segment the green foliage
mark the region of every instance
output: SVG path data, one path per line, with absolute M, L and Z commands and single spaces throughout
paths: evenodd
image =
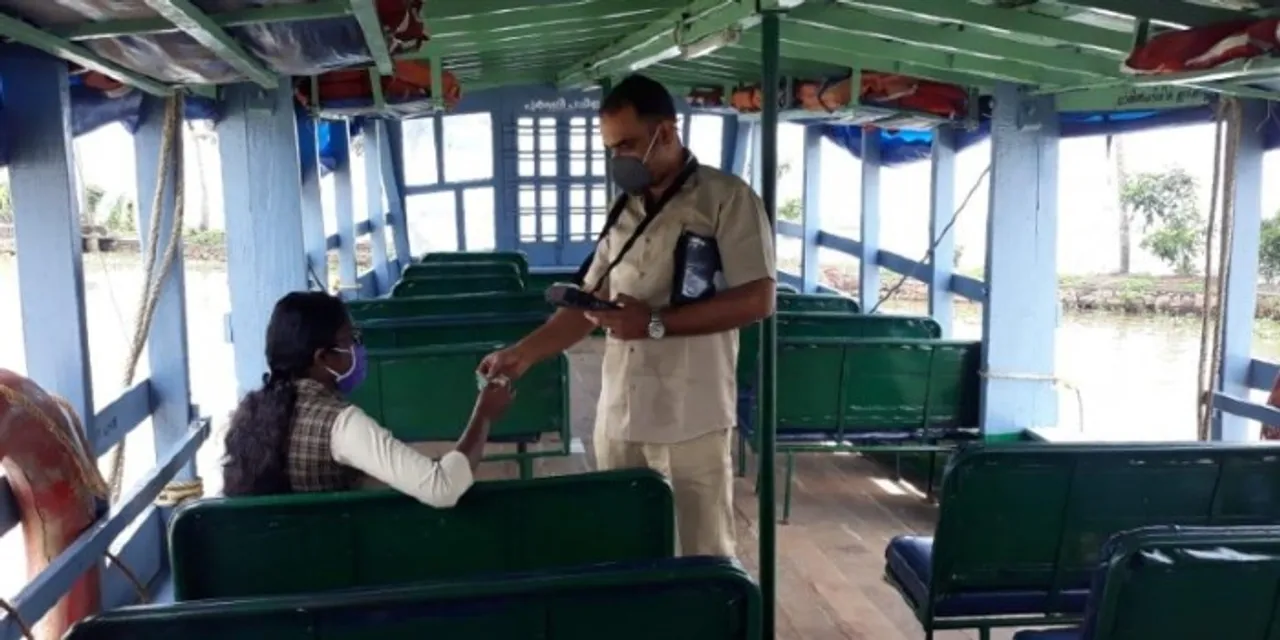
M 794 222 L 800 222 L 803 216 L 803 212 L 800 199 L 793 198 L 786 201 L 778 208 L 777 215 L 778 219 Z
M 1272 216 L 1262 221 L 1260 234 L 1259 255 L 1259 265 L 1260 275 L 1268 282 L 1276 282 L 1280 277 L 1280 211 Z
M 137 216 L 136 207 L 133 201 L 121 195 L 113 202 L 108 214 L 105 224 L 110 232 L 132 234 L 137 232 Z
M 1194 177 L 1180 167 L 1161 172 L 1145 172 L 1124 176 L 1121 186 L 1120 201 L 1127 215 L 1133 216 L 1142 222 L 1145 234 L 1141 241 L 1141 246 L 1173 268 L 1178 275 L 1193 275 L 1196 271 L 1196 261 L 1202 250 L 1204 221 L 1198 206 L 1198 184 Z

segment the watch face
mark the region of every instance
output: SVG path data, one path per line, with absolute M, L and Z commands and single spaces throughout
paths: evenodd
M 650 338 L 657 339 L 662 338 L 665 333 L 665 327 L 660 320 L 655 319 L 650 322 L 648 327 L 648 331 Z

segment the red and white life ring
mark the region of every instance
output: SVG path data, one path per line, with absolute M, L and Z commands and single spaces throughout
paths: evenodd
M 31 380 L 8 370 L 0 369 L 0 463 L 11 486 L 19 509 L 25 542 L 28 580 L 35 578 L 96 520 L 96 499 L 106 495 L 106 487 L 92 457 L 75 412 L 66 402 L 46 392 Z M 100 610 L 99 572 L 94 568 L 83 575 L 47 614 L 34 631 L 39 640 L 60 639 L 72 624 Z

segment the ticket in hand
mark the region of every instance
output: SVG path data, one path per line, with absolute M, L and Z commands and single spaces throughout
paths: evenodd
M 478 390 L 483 390 L 491 384 L 502 386 L 507 386 L 509 383 L 509 378 L 503 375 L 499 375 L 489 378 L 477 371 L 476 376 Z

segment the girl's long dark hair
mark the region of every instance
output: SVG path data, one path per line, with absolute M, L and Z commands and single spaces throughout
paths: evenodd
M 246 395 L 235 410 L 225 440 L 225 456 L 223 460 L 224 494 L 229 496 L 265 495 L 291 492 L 288 474 L 288 447 L 297 394 L 294 382 L 309 375 L 312 369 L 316 350 L 334 348 L 337 333 L 349 320 L 343 301 L 324 292 L 295 292 L 286 295 L 275 304 L 267 329 L 265 354 L 269 369 L 263 380 L 263 387 Z

